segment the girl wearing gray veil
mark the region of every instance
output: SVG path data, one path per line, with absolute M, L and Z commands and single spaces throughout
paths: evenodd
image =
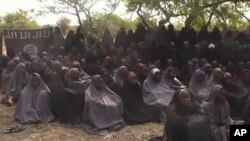
M 143 98 L 144 102 L 148 105 L 151 105 L 162 108 L 164 107 L 168 107 L 171 101 L 174 94 L 174 92 L 166 83 L 163 77 L 162 78 L 162 73 L 159 69 L 155 68 L 154 68 L 149 72 L 148 77 L 144 82 L 143 85 Z
M 103 79 L 100 75 L 97 75 L 93 76 L 92 81 L 90 85 L 85 92 L 85 104 L 83 116 L 83 126 L 88 133 L 92 134 L 101 135 L 105 135 L 112 131 L 118 130 L 122 128 L 124 126 L 124 122 L 122 118 L 123 110 L 122 101 L 119 96 L 109 89 L 106 85 Z
M 26 70 L 26 67 L 24 63 L 19 63 L 21 64 L 18 64 L 15 68 L 13 73 L 10 79 L 10 81 L 8 85 L 10 85 L 7 88 L 6 92 L 8 99 L 8 103 L 11 105 L 13 105 L 15 101 L 17 101 L 22 90 L 27 83 L 29 79 L 29 75 Z
M 128 70 L 126 66 L 122 66 L 120 67 L 114 71 L 114 78 L 115 82 L 118 86 L 122 87 L 124 83 L 124 79 L 125 80 L 127 76 Z
M 44 83 L 39 74 L 35 73 L 33 73 L 28 83 L 22 91 L 20 95 L 20 98 L 17 104 L 15 113 L 15 117 L 20 123 L 24 123 L 28 124 L 29 123 L 48 122 L 52 121 L 54 118 L 49 107 L 50 90 L 45 83 Z
M 209 96 L 210 92 L 208 82 L 206 79 L 206 73 L 203 71 L 199 69 L 197 70 L 196 70 L 190 81 L 189 85 L 189 89 L 190 91 L 192 100 L 198 105 L 199 105 L 205 100 L 209 98 Z
M 225 96 L 225 92 L 224 88 L 220 85 L 214 85 L 211 87 L 210 98 L 206 101 L 204 101 L 201 105 L 201 111 L 209 121 L 210 126 L 213 130 L 217 137 L 219 141 L 228 141 L 230 129 L 229 126 L 232 125 L 237 125 L 245 123 L 243 122 L 245 121 L 237 120 L 237 121 L 232 119 L 230 115 L 230 109 L 228 101 L 227 101 Z

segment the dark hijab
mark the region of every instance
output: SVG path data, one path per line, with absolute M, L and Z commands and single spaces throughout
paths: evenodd
M 106 28 L 103 34 L 102 39 L 102 43 L 104 48 L 108 48 L 112 46 L 113 44 L 113 38 L 111 33 L 109 29 L 107 28 Z
M 129 73 L 124 85 L 121 90 L 121 95 L 120 95 L 122 99 L 124 107 L 124 119 L 127 123 L 131 124 L 142 123 L 151 121 L 155 121 L 158 118 L 159 112 L 156 108 L 154 108 L 151 106 L 146 105 L 143 100 L 142 89 L 142 88 L 136 77 L 136 74 L 133 72 L 129 72 Z
M 70 51 L 74 43 L 74 31 L 73 30 L 69 30 L 64 43 L 64 46 L 67 53 Z

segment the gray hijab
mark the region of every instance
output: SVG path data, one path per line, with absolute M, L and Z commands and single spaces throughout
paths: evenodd
M 122 66 L 120 67 L 114 71 L 114 79 L 116 83 L 120 86 L 123 86 L 124 82 L 125 81 L 121 78 L 120 73 L 123 69 L 127 69 L 127 67 L 126 66 Z
M 230 110 L 228 102 L 226 101 L 223 103 L 222 104 L 215 101 L 218 94 L 223 87 L 220 85 L 215 85 L 211 87 L 210 97 L 208 101 L 204 101 L 201 105 L 202 110 L 205 112 L 208 117 L 211 124 L 218 125 L 222 125 L 226 126 L 229 125 L 232 120 L 230 116 Z
M 172 100 L 174 93 L 174 92 L 165 82 L 164 78 L 158 83 L 153 80 L 153 75 L 160 71 L 159 69 L 155 68 L 150 71 L 146 80 L 144 81 L 143 86 L 143 98 L 144 102 L 148 105 L 152 105 L 162 107 L 170 106 L 169 105 Z
M 24 123 L 28 123 L 47 122 L 52 121 L 54 118 L 49 107 L 49 100 L 50 90 L 45 83 L 44 83 L 39 74 L 35 73 L 31 75 L 34 76 L 38 77 L 40 81 L 40 85 L 35 89 L 31 86 L 31 78 L 28 83 L 22 91 L 20 97 L 20 98 L 17 104 L 15 113 L 15 117 L 19 122 Z
M 191 79 L 189 85 L 189 89 L 191 93 L 192 98 L 194 101 L 196 103 L 200 105 L 203 101 L 209 98 L 210 92 L 210 88 L 208 84 L 208 82 L 205 76 L 206 75 L 205 72 L 199 69 L 197 70 L 196 70 Z M 201 83 L 196 82 L 196 78 L 200 76 L 204 76 L 205 77 L 205 81 Z
M 29 74 L 27 72 L 21 73 L 20 72 L 21 67 L 25 67 L 25 64 L 23 63 L 21 63 L 17 65 L 14 70 L 10 79 L 9 86 L 8 86 L 6 91 L 8 96 L 18 97 L 16 98 L 18 98 L 21 92 L 24 85 L 28 82 L 29 78 Z
M 95 75 L 94 77 L 93 75 L 92 81 L 90 85 L 85 92 L 85 104 L 83 118 L 83 125 L 87 132 L 91 134 L 104 135 L 108 134 L 111 128 L 115 128 L 115 127 L 123 125 L 124 123 L 122 118 L 123 110 L 122 99 L 121 101 L 120 97 L 107 87 L 106 87 L 101 90 L 97 90 L 92 82 L 96 80 L 94 79 L 99 79 L 100 77 L 99 75 Z

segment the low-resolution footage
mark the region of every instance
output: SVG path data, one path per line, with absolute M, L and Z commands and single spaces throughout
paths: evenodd
M 0 141 L 231 141 L 250 141 L 250 0 L 0 0 L 0 77 Z

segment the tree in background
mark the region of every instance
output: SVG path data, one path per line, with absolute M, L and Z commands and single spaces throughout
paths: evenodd
M 237 29 L 248 24 L 250 20 L 245 15 L 247 11 L 250 7 L 250 3 L 249 0 L 152 0 L 124 0 L 126 4 L 128 11 L 132 12 L 136 12 L 140 16 L 138 13 L 142 13 L 146 11 L 152 11 L 158 14 L 160 19 L 162 19 L 162 23 L 170 22 L 172 20 L 183 23 L 187 26 L 195 26 L 197 29 L 204 25 L 208 26 L 214 26 L 221 25 L 220 27 L 224 29 Z
M 109 28 L 113 36 L 116 35 L 117 31 L 119 30 L 121 26 L 123 26 L 127 29 L 130 28 L 134 29 L 136 27 L 134 23 L 127 20 L 126 21 L 124 20 L 119 16 L 115 14 L 108 15 L 106 14 L 97 14 L 93 22 L 94 23 L 93 28 L 97 31 L 96 36 L 100 39 L 103 33 L 103 29 L 108 28 Z M 88 27 L 88 24 L 91 24 L 87 21 L 83 21 L 83 23 L 84 27 Z M 109 16 L 109 20 L 106 20 L 108 16 Z
M 134 32 L 139 22 L 140 24 L 141 20 L 139 17 L 134 20 L 124 19 L 123 19 L 119 16 L 115 14 L 110 14 L 112 15 L 106 14 L 97 14 L 94 19 L 93 22 L 93 30 L 88 34 L 95 34 L 95 37 L 100 40 L 103 34 L 103 29 L 108 28 L 113 36 L 114 37 L 117 33 L 120 28 L 120 27 L 124 27 L 127 31 L 130 29 L 132 29 Z M 150 24 L 148 25 L 155 27 L 157 24 L 157 20 L 155 19 L 147 19 L 147 17 L 145 17 L 146 21 Z M 83 26 L 84 28 L 88 27 L 88 24 L 91 24 L 86 20 L 83 21 Z M 107 19 L 106 21 L 107 17 L 109 17 L 108 20 Z
M 2 17 L 0 17 L 0 30 L 9 29 L 33 29 L 41 27 L 39 25 L 39 24 L 30 17 L 29 18 L 28 12 L 23 10 L 19 10 L 19 11 L 11 13 L 8 14 Z
M 76 17 L 78 20 L 79 25 L 83 31 L 82 21 L 82 17 L 84 14 L 85 18 L 91 23 L 92 23 L 93 19 L 92 13 L 93 14 L 91 11 L 95 5 L 100 1 L 98 0 L 53 0 L 53 3 L 46 5 L 41 13 L 44 14 L 48 13 L 48 12 L 56 14 L 65 13 L 70 14 L 76 16 Z M 51 0 L 37 0 L 41 2 L 47 3 L 51 2 Z M 87 30 L 93 28 L 89 26 Z M 90 25 L 91 26 L 93 24 L 90 24 Z
M 58 27 L 59 26 L 65 36 L 70 28 L 70 26 L 71 20 L 64 16 L 65 17 L 61 17 L 57 22 Z
M 53 4 L 52 2 L 51 5 L 46 5 L 45 9 L 43 9 L 42 13 L 48 13 L 48 12 L 57 14 L 64 13 L 75 15 L 78 20 L 79 25 L 84 32 L 91 32 L 93 29 L 94 22 L 96 13 L 94 12 L 93 11 L 94 7 L 99 3 L 101 2 L 105 2 L 106 4 L 106 6 L 104 10 L 106 14 L 110 15 L 116 10 L 119 5 L 121 0 L 53 0 Z M 83 29 L 83 23 L 82 25 L 83 18 L 81 17 L 84 17 L 84 21 L 88 22 L 87 27 L 85 26 Z M 47 2 L 51 0 L 49 0 L 38 0 L 41 2 Z M 105 21 L 107 21 L 109 17 L 110 16 L 107 16 Z

